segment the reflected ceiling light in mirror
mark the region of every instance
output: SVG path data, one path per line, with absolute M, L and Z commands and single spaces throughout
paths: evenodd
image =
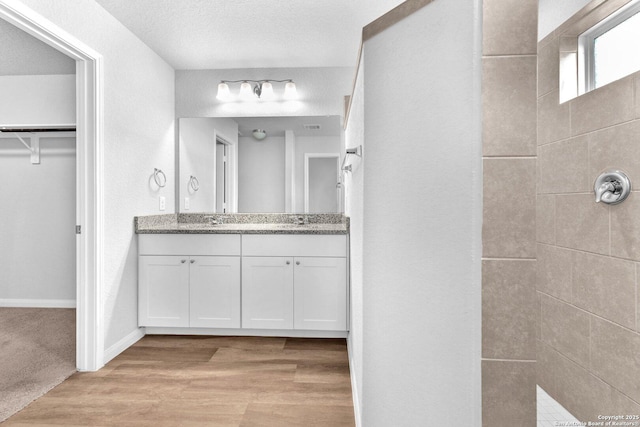
M 273 87 L 273 83 L 286 83 L 285 85 L 283 98 L 287 100 L 296 99 L 297 95 L 296 86 L 292 79 L 282 80 L 268 80 L 223 80 L 219 83 L 218 88 L 217 99 L 224 101 L 228 101 L 233 100 L 229 87 L 229 83 L 240 83 L 239 98 L 244 101 L 259 100 L 275 100 L 276 98 Z
M 261 129 L 254 129 L 252 132 L 253 137 L 257 140 L 260 141 L 264 140 L 267 136 L 267 134 L 265 130 Z

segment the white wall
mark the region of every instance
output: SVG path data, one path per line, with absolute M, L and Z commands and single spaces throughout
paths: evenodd
M 481 2 L 465 0 L 436 0 L 364 43 L 364 124 L 354 124 L 348 146 L 359 139 L 362 126 L 364 130 L 366 168 L 355 169 L 349 187 L 349 210 L 352 215 L 355 288 L 359 287 L 357 263 L 362 255 L 363 334 L 362 365 L 362 425 L 367 427 L 388 426 L 406 427 L 451 424 L 469 426 L 481 426 L 480 337 L 481 184 L 480 20 Z M 354 191 L 364 191 L 361 211 Z M 352 333 L 351 343 L 357 345 L 357 323 Z M 357 243 L 362 226 L 362 244 Z
M 363 206 L 366 147 L 364 137 L 364 61 L 361 60 L 352 97 L 348 121 L 344 141 L 346 148 L 352 148 L 362 145 L 363 151 L 361 159 L 350 155 L 348 161 L 352 166 L 352 173 L 343 173 L 345 189 L 345 215 L 350 217 L 350 270 L 351 275 L 350 288 L 350 331 L 348 339 L 350 364 L 354 397 L 354 409 L 358 420 L 362 411 L 363 381 L 363 337 L 364 333 L 363 322 L 363 231 L 364 211 Z
M 295 213 L 304 213 L 304 155 L 307 153 L 340 153 L 340 145 L 341 141 L 339 136 L 324 136 L 310 137 L 296 136 L 295 141 L 295 163 L 294 167 L 295 175 L 295 192 L 296 190 L 295 205 L 293 211 Z
M 285 137 L 268 137 L 261 141 L 257 141 L 252 137 L 239 137 L 238 154 L 238 212 L 285 212 Z
M 176 117 L 248 117 L 271 116 L 308 116 L 343 115 L 343 97 L 350 93 L 354 69 L 342 67 L 326 67 L 324 68 L 293 68 L 247 69 L 197 70 L 176 70 Z M 221 102 L 216 99 L 218 83 L 222 80 L 237 80 L 240 79 L 293 79 L 296 83 L 299 100 L 293 101 L 255 102 Z M 284 84 L 274 82 L 274 91 L 278 97 L 283 93 Z M 231 84 L 230 89 L 237 93 L 239 84 Z
M 75 206 L 75 138 L 55 138 L 41 138 L 40 164 L 31 164 L 30 154 L 17 138 L 0 138 L 0 198 L 2 205 L 0 212 L 0 235 L 2 239 L 0 246 L 0 306 L 74 306 L 76 297 Z
M 538 39 L 539 41 L 543 39 L 565 21 L 572 16 L 586 5 L 593 0 L 564 0 L 560 1 L 556 0 L 539 0 L 538 7 L 539 11 L 538 22 Z
M 61 53 L 25 32 L 0 18 L 0 53 L 0 76 L 11 75 L 69 74 L 75 74 L 75 60 Z
M 215 164 L 216 134 L 220 136 L 226 141 L 236 146 L 238 142 L 238 125 L 233 119 L 215 118 L 181 118 L 179 124 L 179 182 L 178 194 L 181 212 L 213 212 L 215 204 L 214 184 Z M 196 176 L 200 184 L 200 188 L 196 193 L 188 187 L 190 175 Z M 189 197 L 190 205 L 189 209 L 185 209 L 185 197 Z
M 174 97 L 175 79 L 174 70 L 127 29 L 93 0 L 70 2 L 52 2 L 48 0 L 19 0 L 24 4 L 43 16 L 103 56 L 104 61 L 104 205 L 104 230 L 102 299 L 103 303 L 105 332 L 105 347 L 109 355 L 114 355 L 109 349 L 137 330 L 137 242 L 133 227 L 133 216 L 159 213 L 158 196 L 166 197 L 167 214 L 172 212 L 175 205 L 175 164 Z M 154 167 L 162 169 L 168 177 L 166 188 L 158 189 L 150 183 Z
M 67 75 L 28 75 L 0 76 L 0 125 L 75 125 L 76 121 L 75 91 L 76 79 L 75 74 Z

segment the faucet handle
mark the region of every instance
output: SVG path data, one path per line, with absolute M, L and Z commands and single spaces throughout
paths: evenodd
M 631 184 L 629 179 L 625 173 L 619 170 L 609 170 L 602 173 L 595 181 L 594 186 L 595 199 L 596 203 L 603 202 L 607 204 L 618 204 L 625 200 L 628 196 L 631 190 Z

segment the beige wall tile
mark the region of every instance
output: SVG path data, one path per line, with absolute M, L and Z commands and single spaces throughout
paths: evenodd
M 636 401 L 640 401 L 640 361 L 640 335 L 636 333 L 593 316 L 592 321 L 591 356 L 591 371 L 603 380 Z
M 542 318 L 541 320 L 541 293 L 536 291 L 535 317 L 536 339 L 537 340 L 541 340 L 542 336 L 541 331 Z
M 501 427 L 536 427 L 536 362 L 530 362 L 490 361 L 484 360 L 482 364 L 482 426 Z
M 554 246 L 544 245 L 538 244 L 537 249 L 537 290 L 553 296 L 570 303 L 572 300 L 572 251 Z
M 598 422 L 598 415 L 629 414 L 639 414 L 640 406 L 635 403 L 605 382 L 593 375 L 586 369 L 559 355 L 554 361 L 558 364 L 555 366 L 557 394 L 553 397 L 582 422 Z
M 608 255 L 609 251 L 609 207 L 595 202 L 593 194 L 577 194 L 573 195 L 556 195 L 556 243 L 560 246 Z
M 537 45 L 537 28 L 538 4 L 537 0 L 483 0 L 483 55 L 525 54 L 535 54 Z
M 488 156 L 519 155 L 536 155 L 536 56 L 515 57 L 489 57 L 483 59 L 482 95 L 483 109 L 483 155 Z
M 619 125 L 589 134 L 589 155 L 590 159 L 589 176 L 591 187 L 593 187 L 593 183 L 597 177 L 603 170 L 612 168 L 624 170 L 631 179 L 640 180 L 640 145 L 638 141 L 640 137 L 640 120 L 635 120 L 625 124 Z
M 560 140 L 566 139 L 571 136 L 570 119 L 570 107 L 569 103 L 559 104 L 559 90 L 554 90 L 539 98 L 538 103 L 538 112 L 537 133 L 538 145 L 541 145 Z
M 626 200 L 620 204 L 611 207 L 611 252 L 614 256 L 636 260 L 640 260 L 640 193 L 636 192 L 632 192 Z
M 557 378 L 556 371 L 557 367 L 559 364 L 559 354 L 550 346 L 539 340 L 537 340 L 536 345 L 537 352 L 536 357 L 536 376 L 537 384 L 541 387 L 551 396 L 555 398 L 557 389 L 556 378 Z
M 483 257 L 506 258 L 535 258 L 535 217 L 536 213 L 535 204 L 535 159 L 484 159 L 483 164 L 484 169 L 483 178 L 484 182 L 483 199 Z
M 640 118 L 640 73 L 636 73 L 635 82 L 635 116 L 636 118 Z
M 589 164 L 588 139 L 585 135 L 575 138 L 538 147 L 538 184 L 537 189 L 538 193 L 565 193 L 586 192 L 592 189 L 592 182 L 589 178 L 588 170 Z
M 579 252 L 574 252 L 572 290 L 573 302 L 576 306 L 630 328 L 635 328 L 635 295 L 636 291 L 635 274 L 635 266 L 633 262 L 621 260 L 616 258 Z
M 634 97 L 634 82 L 633 75 L 617 81 L 582 95 L 570 101 L 571 111 L 571 127 L 572 135 L 577 135 L 628 121 L 634 118 L 635 114 Z
M 536 276 L 536 262 L 531 260 L 522 261 L 516 260 L 494 260 L 482 262 L 482 357 L 493 359 L 510 359 L 535 360 Z
M 636 312 L 636 330 L 640 332 L 640 264 L 636 264 L 636 295 L 637 299 Z
M 541 96 L 555 90 L 559 90 L 559 43 L 558 38 L 554 38 L 551 42 L 541 47 L 538 53 L 538 96 Z
M 536 211 L 536 236 L 537 242 L 549 244 L 555 244 L 555 195 L 547 195 L 537 194 Z
M 542 323 L 541 327 L 542 341 L 577 363 L 585 367 L 589 367 L 589 314 L 570 305 L 545 295 L 541 295 L 542 309 Z

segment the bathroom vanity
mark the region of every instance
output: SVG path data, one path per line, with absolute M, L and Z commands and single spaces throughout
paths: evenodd
M 136 218 L 139 262 L 139 326 L 146 327 L 148 333 L 317 337 L 345 337 L 348 327 L 349 270 L 348 265 L 348 219 L 341 214 L 310 215 L 273 214 L 177 214 Z

